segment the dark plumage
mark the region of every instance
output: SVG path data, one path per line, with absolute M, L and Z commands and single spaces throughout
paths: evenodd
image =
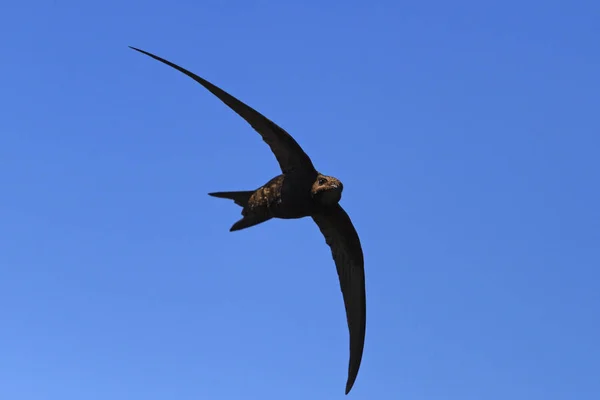
M 343 189 L 342 183 L 334 177 L 323 175 L 315 169 L 311 160 L 294 139 L 283 129 L 253 109 L 206 80 L 169 61 L 147 52 L 130 46 L 133 49 L 147 55 L 176 69 L 195 80 L 216 96 L 250 124 L 262 137 L 272 150 L 280 166 L 282 174 L 275 177 L 256 190 L 244 191 L 208 193 L 212 196 L 232 200 L 242 208 L 242 218 L 231 227 L 230 231 L 245 229 L 273 218 L 292 219 L 310 216 L 318 226 L 331 250 L 336 266 L 344 300 L 350 337 L 350 355 L 346 388 L 347 395 L 353 385 L 359 370 L 363 352 L 366 322 L 366 303 L 363 253 L 358 235 L 349 217 L 339 203 Z

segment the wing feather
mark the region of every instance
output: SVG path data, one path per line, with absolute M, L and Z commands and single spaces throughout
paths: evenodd
M 366 303 L 364 261 L 360 240 L 351 220 L 343 208 L 339 204 L 326 210 L 313 215 L 313 219 L 324 236 L 327 243 L 330 247 L 337 271 L 344 300 L 350 339 L 350 354 L 348 370 L 348 378 L 346 386 L 346 395 L 350 391 L 357 376 L 361 363 L 364 345 L 366 326 Z
M 251 125 L 261 136 L 268 145 L 275 156 L 279 164 L 281 169 L 284 173 L 293 170 L 303 169 L 312 172 L 315 170 L 311 160 L 301 147 L 288 132 L 263 115 L 215 85 L 193 73 L 173 63 L 146 51 L 130 46 L 132 49 L 147 55 L 183 73 L 194 80 L 199 83 L 217 97 Z

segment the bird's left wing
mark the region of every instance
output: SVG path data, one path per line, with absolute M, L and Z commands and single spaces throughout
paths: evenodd
M 312 216 L 325 238 L 326 242 L 330 247 L 337 271 L 344 300 L 350 339 L 350 354 L 348 370 L 348 378 L 346 386 L 346 395 L 351 390 L 358 373 L 363 353 L 366 325 L 366 305 L 364 259 L 360 241 L 357 233 L 348 215 L 341 206 L 337 204 Z

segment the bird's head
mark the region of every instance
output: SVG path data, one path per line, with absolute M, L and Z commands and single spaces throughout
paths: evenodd
M 314 199 L 322 205 L 327 206 L 334 205 L 340 201 L 343 189 L 343 185 L 340 180 L 334 177 L 324 175 L 319 173 L 312 187 L 312 195 Z

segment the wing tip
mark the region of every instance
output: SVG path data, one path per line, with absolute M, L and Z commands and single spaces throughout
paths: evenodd
M 354 380 L 349 379 L 347 382 L 345 390 L 345 395 L 348 395 L 352 388 L 354 383 Z
M 357 369 L 354 373 L 350 372 L 348 376 L 346 385 L 345 390 L 345 394 L 347 395 L 351 390 L 352 389 L 355 382 L 358 374 L 358 370 Z
M 154 56 L 149 53 L 139 48 L 129 45 L 128 46 L 129 48 L 141 53 L 144 54 L 148 55 L 152 57 L 152 56 Z

